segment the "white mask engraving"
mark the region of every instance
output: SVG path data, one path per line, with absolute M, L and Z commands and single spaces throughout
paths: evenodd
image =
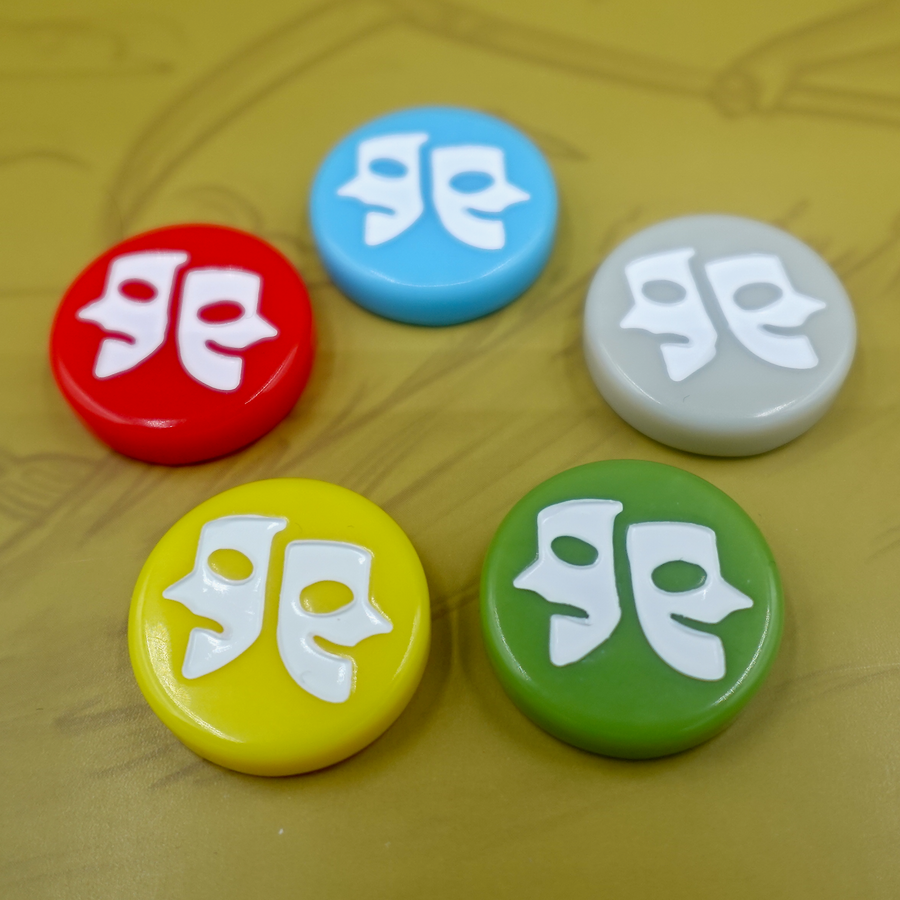
M 464 145 L 433 149 L 431 156 L 434 204 L 442 223 L 449 233 L 464 243 L 484 250 L 497 250 L 504 247 L 506 240 L 504 222 L 476 217 L 471 211 L 493 213 L 500 213 L 510 205 L 530 200 L 530 194 L 507 182 L 504 153 L 500 148 L 480 145 Z M 492 183 L 483 189 L 472 192 L 458 191 L 451 186 L 452 179 L 459 175 L 472 172 L 492 177 Z
M 815 368 L 819 359 L 806 335 L 780 335 L 767 330 L 767 326 L 787 328 L 801 326 L 810 315 L 826 306 L 824 302 L 797 292 L 791 284 L 781 261 L 777 256 L 765 254 L 750 254 L 713 261 L 705 265 L 707 275 L 731 330 L 746 348 L 760 358 L 777 366 L 798 369 Z M 735 295 L 740 289 L 755 284 L 768 284 L 780 289 L 782 296 L 772 303 L 760 309 L 742 309 L 735 301 Z
M 215 620 L 223 626 L 222 634 L 203 628 L 195 628 L 191 631 L 182 669 L 185 678 L 192 679 L 211 673 L 235 659 L 253 644 L 261 632 L 272 539 L 288 525 L 284 518 L 250 515 L 233 515 L 206 522 L 201 531 L 194 568 L 189 574 L 163 591 L 163 597 L 182 603 L 194 614 Z M 223 549 L 237 550 L 249 559 L 253 567 L 250 577 L 242 581 L 233 581 L 215 573 L 209 565 L 210 554 Z
M 428 138 L 427 132 L 386 135 L 361 141 L 357 149 L 357 175 L 337 190 L 338 196 L 355 198 L 366 204 L 387 208 L 390 212 L 370 211 L 365 216 L 364 237 L 366 245 L 372 246 L 381 244 L 401 234 L 421 216 L 424 208 L 420 184 L 419 148 Z M 402 165 L 405 170 L 401 175 L 392 177 L 379 174 L 371 169 L 372 164 L 382 158 Z
M 555 666 L 562 666 L 577 662 L 608 639 L 619 622 L 621 614 L 615 580 L 613 549 L 613 526 L 615 518 L 623 508 L 621 502 L 610 500 L 578 499 L 547 506 L 537 516 L 538 546 L 538 560 L 516 577 L 513 583 L 516 588 L 533 591 L 552 603 L 576 606 L 588 614 L 586 618 L 557 614 L 550 618 L 550 659 Z M 552 541 L 561 536 L 572 536 L 588 543 L 598 551 L 598 557 L 592 564 L 585 566 L 571 565 L 559 559 L 551 548 Z
M 677 615 L 705 623 L 718 623 L 734 611 L 753 607 L 751 599 L 724 581 L 720 568 L 715 532 L 707 527 L 691 523 L 648 522 L 630 525 L 625 542 L 631 569 L 635 605 L 641 626 L 652 648 L 667 664 L 682 674 L 702 681 L 718 681 L 726 675 L 726 661 L 722 641 L 716 636 L 689 627 L 671 618 Z M 652 580 L 652 572 L 661 565 L 674 560 L 682 560 L 703 567 L 707 578 L 699 588 L 679 593 L 672 593 L 659 589 Z
M 286 550 L 284 572 L 280 596 L 277 638 L 280 655 L 290 675 L 300 687 L 322 700 L 333 703 L 345 702 L 353 690 L 354 660 L 324 651 L 313 639 L 318 636 L 341 646 L 352 646 L 369 637 L 390 632 L 393 625 L 373 607 L 368 596 L 372 556 L 369 550 L 354 544 L 332 541 L 302 540 L 289 543 Z M 300 595 L 305 588 L 322 581 L 335 581 L 351 589 L 353 600 L 341 609 L 325 614 L 310 613 L 300 605 Z
M 76 317 L 81 320 L 95 323 L 108 331 L 126 335 L 131 341 L 116 337 L 108 337 L 103 340 L 94 363 L 93 374 L 97 379 L 105 379 L 132 369 L 155 353 L 164 344 L 169 318 L 169 309 L 176 272 L 188 259 L 188 254 L 180 251 L 147 251 L 125 254 L 115 258 L 110 263 L 102 296 L 78 310 Z M 122 287 L 129 281 L 144 282 L 153 288 L 155 295 L 146 301 L 131 299 L 122 292 Z
M 261 282 L 259 274 L 239 269 L 210 267 L 192 269 L 185 275 L 178 324 L 178 354 L 184 369 L 197 381 L 217 391 L 234 391 L 241 385 L 244 362 L 240 357 L 219 353 L 212 349 L 211 343 L 233 350 L 244 349 L 263 340 L 277 336 L 278 330 L 258 313 Z M 234 303 L 242 308 L 242 316 L 226 322 L 205 322 L 199 317 L 204 307 L 223 301 Z
M 687 338 L 687 343 L 661 343 L 661 350 L 669 377 L 676 382 L 680 382 L 710 362 L 716 355 L 717 332 L 706 311 L 688 262 L 695 254 L 694 249 L 684 248 L 637 259 L 625 265 L 625 274 L 635 304 L 620 323 L 621 327 L 646 330 L 653 334 L 673 334 Z M 685 296 L 676 302 L 658 302 L 650 299 L 644 292 L 645 286 L 654 281 L 673 282 L 684 291 Z

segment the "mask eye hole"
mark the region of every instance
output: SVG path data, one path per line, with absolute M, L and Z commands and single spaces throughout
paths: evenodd
M 450 186 L 454 191 L 465 194 L 482 192 L 494 184 L 494 178 L 490 175 L 484 172 L 473 171 L 469 172 L 463 172 L 456 175 L 450 180 Z
M 675 303 L 683 300 L 686 296 L 686 291 L 682 286 L 673 281 L 665 280 L 654 280 L 648 282 L 644 285 L 642 290 L 647 299 L 659 303 Z
M 673 560 L 657 567 L 652 573 L 651 578 L 656 587 L 669 593 L 680 593 L 698 589 L 706 582 L 707 574 L 701 566 L 681 560 Z
M 244 312 L 242 307 L 237 303 L 230 301 L 219 301 L 205 306 L 199 311 L 198 316 L 201 321 L 211 324 L 231 322 L 241 318 Z
M 157 293 L 156 289 L 149 283 L 145 281 L 137 279 L 131 279 L 123 283 L 119 286 L 119 290 L 122 295 L 133 301 L 142 303 L 151 301 L 156 297 Z
M 239 551 L 232 549 L 219 549 L 210 554 L 207 563 L 211 570 L 225 580 L 239 582 L 247 580 L 253 573 L 253 565 L 249 558 Z
M 597 561 L 599 554 L 597 549 L 587 542 L 573 536 L 561 536 L 554 539 L 551 543 L 551 549 L 555 556 L 563 562 L 575 566 L 589 566 Z
M 747 310 L 755 310 L 764 308 L 774 303 L 782 297 L 783 291 L 775 285 L 768 283 L 754 283 L 742 287 L 735 293 L 734 302 L 741 308 Z
M 303 589 L 300 596 L 300 606 L 309 613 L 320 615 L 331 613 L 349 605 L 353 599 L 353 594 L 350 588 L 340 582 L 332 581 L 319 581 Z
M 379 158 L 372 161 L 369 166 L 371 172 L 377 175 L 388 178 L 401 178 L 406 175 L 408 170 L 407 166 L 397 160 L 386 158 Z

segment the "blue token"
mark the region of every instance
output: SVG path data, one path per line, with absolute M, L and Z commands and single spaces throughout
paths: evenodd
M 536 146 L 518 130 L 494 117 L 475 111 L 446 107 L 426 107 L 397 112 L 372 121 L 343 139 L 323 161 L 313 184 L 310 205 L 312 230 L 325 266 L 338 288 L 363 307 L 385 317 L 413 324 L 437 326 L 460 323 L 492 313 L 522 294 L 540 274 L 552 249 L 557 217 L 557 194 L 551 169 Z

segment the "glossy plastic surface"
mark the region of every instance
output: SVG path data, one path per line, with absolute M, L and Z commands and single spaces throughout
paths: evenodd
M 314 355 L 313 319 L 305 285 L 291 264 L 274 248 L 250 234 L 219 226 L 191 225 L 164 228 L 135 236 L 111 248 L 83 271 L 67 291 L 56 314 L 49 349 L 56 382 L 75 411 L 99 438 L 123 454 L 154 463 L 185 464 L 220 456 L 247 445 L 273 428 L 293 407 L 307 382 Z
M 627 239 L 600 265 L 589 289 L 584 318 L 584 351 L 590 374 L 609 405 L 638 430 L 672 447 L 708 455 L 737 456 L 757 454 L 786 443 L 810 428 L 828 409 L 848 374 L 856 346 L 855 315 L 843 286 L 826 262 L 801 241 L 771 225 L 733 216 L 705 215 L 679 218 L 656 224 Z
M 129 648 L 136 679 L 149 704 L 176 736 L 199 755 L 228 768 L 257 775 L 297 774 L 331 765 L 362 749 L 387 729 L 406 706 L 421 679 L 428 653 L 430 630 L 428 589 L 419 559 L 405 534 L 380 508 L 352 491 L 322 482 L 302 479 L 274 479 L 235 487 L 201 504 L 172 526 L 150 555 L 135 586 L 129 621 Z M 252 567 L 251 575 L 225 571 L 214 555 L 224 549 L 244 555 Z M 309 592 L 338 586 L 346 595 L 337 609 L 323 608 Z
M 491 115 L 449 107 L 424 107 L 393 113 L 370 122 L 343 139 L 322 162 L 311 191 L 310 218 L 319 253 L 337 287 L 362 306 L 387 318 L 420 325 L 449 325 L 480 317 L 502 308 L 526 290 L 542 271 L 554 243 L 557 214 L 557 196 L 553 175 L 538 148 L 518 130 Z
M 481 622 L 489 657 L 507 693 L 525 714 L 553 735 L 586 750 L 617 757 L 649 759 L 697 746 L 727 726 L 761 685 L 775 657 L 782 630 L 782 595 L 778 571 L 767 544 L 753 522 L 730 498 L 704 480 L 674 467 L 642 461 L 607 461 L 580 466 L 553 477 L 527 494 L 507 515 L 493 539 L 482 573 Z M 666 568 L 674 565 L 702 570 L 699 583 L 679 583 Z M 565 538 L 589 545 L 594 552 L 580 561 L 559 540 Z

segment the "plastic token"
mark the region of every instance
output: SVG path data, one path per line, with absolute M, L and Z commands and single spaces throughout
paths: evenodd
M 214 225 L 188 225 L 158 229 L 126 240 L 104 253 L 82 272 L 67 291 L 56 314 L 51 339 L 51 364 L 59 387 L 78 415 L 99 438 L 121 453 L 150 462 L 170 464 L 191 463 L 223 455 L 253 442 L 274 427 L 293 408 L 308 378 L 314 354 L 313 320 L 306 288 L 292 265 L 274 248 L 250 234 Z
M 553 175 L 539 150 L 521 132 L 497 118 L 475 111 L 446 107 L 423 107 L 390 114 L 368 123 L 342 140 L 326 158 L 315 177 L 310 204 L 311 224 L 322 260 L 337 286 L 361 306 L 384 317 L 420 325 L 449 325 L 480 317 L 501 308 L 523 293 L 542 271 L 552 247 L 556 227 L 557 197 Z
M 129 623 L 129 648 L 136 679 L 151 707 L 180 740 L 201 756 L 223 766 L 255 775 L 290 775 L 317 769 L 345 759 L 378 738 L 404 709 L 420 681 L 428 654 L 430 627 L 428 588 L 419 559 L 407 536 L 385 512 L 356 493 L 334 485 L 306 479 L 273 479 L 233 488 L 201 504 L 176 523 L 153 550 L 141 572 L 133 595 Z
M 594 381 L 608 403 L 625 420 L 650 437 L 680 449 L 709 455 L 740 456 L 763 452 L 788 442 L 810 428 L 831 405 L 849 370 L 855 352 L 856 328 L 852 306 L 841 284 L 826 262 L 800 240 L 770 225 L 732 216 L 704 215 L 676 219 L 657 224 L 624 241 L 600 266 L 589 289 L 584 320 L 584 351 Z
M 704 480 L 676 468 L 650 462 L 608 461 L 577 467 L 549 479 L 526 495 L 505 518 L 492 543 L 483 569 L 481 609 L 483 631 L 490 660 L 510 697 L 526 715 L 553 735 L 588 751 L 624 758 L 650 758 L 678 752 L 702 743 L 727 726 L 761 685 L 776 654 L 782 630 L 782 596 L 778 572 L 768 546 L 753 522 L 730 498 Z

